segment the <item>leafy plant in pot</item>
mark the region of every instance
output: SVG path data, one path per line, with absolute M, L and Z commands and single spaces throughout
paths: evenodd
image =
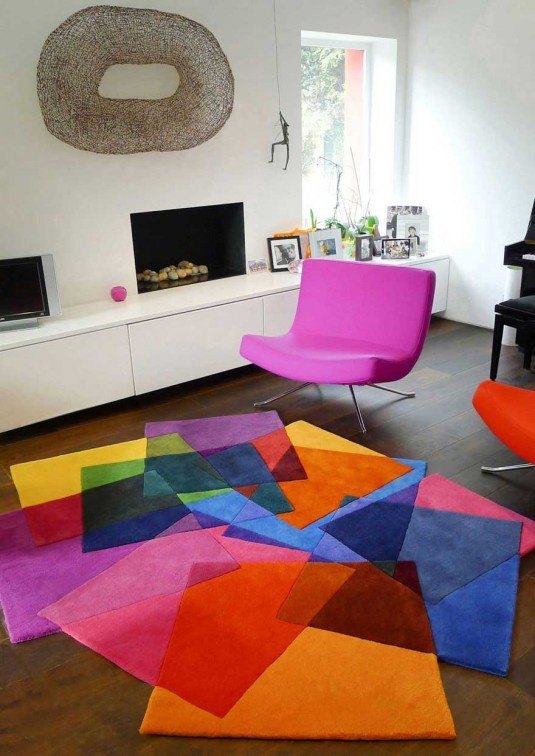
M 340 229 L 342 237 L 342 245 L 344 258 L 351 259 L 355 259 L 356 253 L 356 241 L 358 236 L 372 236 L 376 238 L 379 236 L 378 219 L 376 215 L 369 215 L 360 219 L 357 224 L 353 228 L 344 224 L 333 217 L 326 220 L 325 224 L 327 228 L 336 228 Z
M 365 204 L 362 200 L 359 178 L 353 154 L 351 154 L 353 176 L 346 187 L 342 181 L 344 167 L 323 157 L 324 162 L 331 164 L 336 172 L 336 189 L 335 204 L 332 216 L 325 221 L 325 227 L 330 228 L 338 228 L 341 233 L 344 258 L 355 259 L 356 255 L 356 241 L 359 236 L 368 236 L 379 237 L 378 216 L 369 213 L 369 199 Z

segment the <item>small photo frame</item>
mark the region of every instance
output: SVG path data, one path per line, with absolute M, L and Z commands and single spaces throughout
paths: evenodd
M 382 253 L 382 246 L 383 240 L 392 238 L 388 236 L 380 236 L 373 239 L 373 253 L 374 257 L 381 257 Z
M 342 240 L 340 228 L 331 228 L 311 232 L 309 236 L 310 242 L 311 258 L 333 259 L 343 259 Z
M 248 268 L 250 273 L 254 273 L 267 272 L 268 268 L 267 261 L 263 258 L 258 259 L 249 259 L 247 262 Z
M 387 206 L 387 221 L 391 221 L 396 216 L 410 216 L 421 215 L 423 211 L 423 206 L 407 205 L 399 205 L 395 206 Z
M 400 239 L 396 238 L 394 239 L 383 239 L 381 258 L 384 259 L 406 259 L 410 257 L 411 246 L 411 242 L 409 238 Z
M 411 247 L 412 253 L 416 255 L 423 254 L 427 252 L 429 234 L 429 217 L 426 213 L 414 216 L 398 216 L 396 228 L 396 236 L 400 238 L 409 238 L 411 241 Z
M 371 261 L 373 257 L 374 245 L 374 237 L 371 235 L 359 235 L 355 237 L 355 260 L 360 261 Z
M 276 237 L 267 239 L 272 271 L 275 272 L 284 271 L 288 271 L 288 266 L 295 261 L 301 259 L 300 236 L 294 236 L 292 237 Z

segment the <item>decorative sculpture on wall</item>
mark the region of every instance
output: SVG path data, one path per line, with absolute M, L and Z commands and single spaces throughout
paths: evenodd
M 281 111 L 280 81 L 279 76 L 278 45 L 276 9 L 276 0 L 273 0 L 273 14 L 274 30 L 275 52 L 276 78 L 278 95 L 279 113 L 279 119 L 281 127 L 282 139 L 278 141 L 273 142 L 271 146 L 271 158 L 269 162 L 273 163 L 275 147 L 279 145 L 282 145 L 286 147 L 286 160 L 284 170 L 286 170 L 289 162 L 290 152 L 289 125 Z
M 269 162 L 274 162 L 274 152 L 277 145 L 286 145 L 286 162 L 284 168 L 285 171 L 288 165 L 289 159 L 289 125 L 282 114 L 279 110 L 279 118 L 281 126 L 282 134 L 282 139 L 271 144 L 271 158 Z
M 152 10 L 109 6 L 92 6 L 73 14 L 49 35 L 43 47 L 37 68 L 37 90 L 46 128 L 57 138 L 79 149 L 106 154 L 125 154 L 150 151 L 167 151 L 188 149 L 209 140 L 222 128 L 233 110 L 234 80 L 228 61 L 217 40 L 209 30 L 192 20 L 179 15 Z M 137 99 L 114 99 L 103 97 L 97 92 L 104 73 L 113 64 L 167 64 L 176 67 L 180 81 L 178 88 L 172 96 L 155 100 Z

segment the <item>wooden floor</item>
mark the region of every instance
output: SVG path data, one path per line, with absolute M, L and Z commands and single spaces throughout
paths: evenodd
M 218 741 L 141 737 L 137 732 L 151 689 L 63 634 L 12 646 L 0 628 L 0 753 L 21 754 L 270 754 L 367 754 L 476 754 L 513 756 L 533 753 L 535 735 L 535 554 L 523 560 L 510 673 L 507 680 L 442 663 L 442 676 L 458 732 L 456 742 L 337 743 L 282 742 L 222 740 Z M 479 472 L 480 464 L 510 464 L 516 460 L 483 425 L 471 407 L 471 398 L 478 383 L 488 377 L 491 334 L 487 331 L 438 319 L 433 323 L 423 354 L 412 375 L 398 385 L 417 389 L 417 399 L 401 399 L 371 388 L 360 389 L 359 397 L 368 427 L 364 443 L 377 451 L 401 457 L 427 459 L 430 472 L 437 472 L 523 514 L 535 516 L 535 470 L 486 477 Z M 141 437 L 145 421 L 248 412 L 253 401 L 288 388 L 288 382 L 251 367 L 219 377 L 77 415 L 4 436 L 0 451 L 0 512 L 19 506 L 9 475 L 10 464 Z M 303 419 L 355 440 L 357 428 L 349 391 L 341 387 L 310 387 L 276 404 L 284 422 Z M 521 370 L 521 358 L 513 347 L 503 350 L 499 379 L 535 389 L 535 375 Z

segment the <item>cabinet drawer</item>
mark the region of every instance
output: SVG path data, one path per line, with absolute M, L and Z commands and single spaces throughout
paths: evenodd
M 0 352 L 0 432 L 124 398 L 133 394 L 133 384 L 127 326 L 107 329 L 16 348 Z
M 293 322 L 296 310 L 299 293 L 299 289 L 266 296 L 263 298 L 264 306 L 264 335 L 269 336 L 277 336 L 288 332 Z
M 435 291 L 432 309 L 433 314 L 444 311 L 447 306 L 449 278 L 449 259 L 438 260 L 418 263 L 417 267 L 434 271 L 436 275 L 436 280 Z
M 261 297 L 146 321 L 129 325 L 135 388 L 136 394 L 141 394 L 237 367 L 248 363 L 238 354 L 242 336 L 247 333 L 261 334 L 263 330 L 263 307 Z

